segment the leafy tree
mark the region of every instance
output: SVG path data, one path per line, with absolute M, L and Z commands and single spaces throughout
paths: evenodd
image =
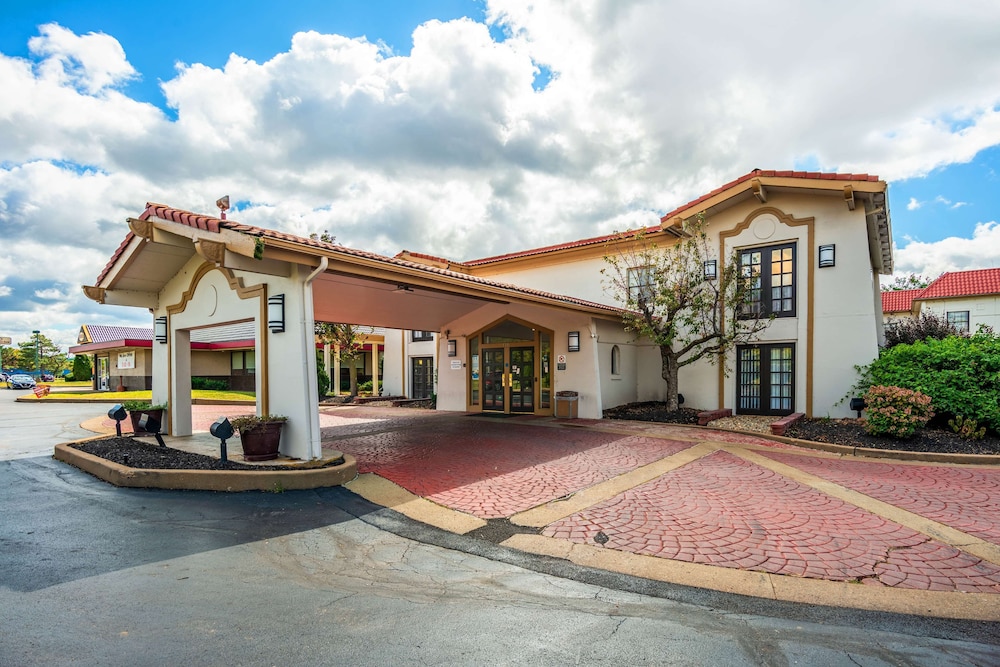
M 352 397 L 357 396 L 358 390 L 356 361 L 364 355 L 363 338 L 373 332 L 373 328 L 356 325 L 336 323 L 315 322 L 315 334 L 322 342 L 339 345 L 339 352 L 342 363 L 348 363 L 350 382 L 350 393 Z M 339 382 L 339 378 L 334 378 L 333 381 Z
M 931 280 L 923 276 L 916 274 L 908 274 L 903 276 L 897 276 L 892 283 L 880 286 L 882 291 L 897 291 L 915 289 L 921 289 L 925 288 L 930 284 Z
M 4 369 L 13 369 L 20 368 L 21 362 L 20 351 L 18 348 L 6 346 L 2 348 L 2 362 L 0 365 Z
M 955 336 L 968 337 L 967 333 L 960 331 L 945 318 L 931 312 L 923 313 L 917 318 L 905 318 L 893 319 L 885 324 L 885 348 L 888 349 L 900 344 L 912 344 L 918 341 L 930 339 L 943 339 L 949 336 Z
M 623 319 L 626 329 L 651 339 L 659 348 L 661 359 L 661 375 L 667 384 L 666 409 L 678 410 L 679 369 L 705 358 L 713 364 L 724 360 L 724 354 L 733 347 L 750 341 L 769 324 L 770 319 L 751 306 L 751 276 L 741 273 L 738 254 L 734 252 L 719 268 L 716 279 L 705 279 L 706 262 L 715 258 L 710 251 L 704 216 L 699 214 L 697 221 L 685 228 L 689 236 L 666 248 L 661 248 L 645 239 L 643 235 L 628 232 L 620 234 L 611 242 L 605 260 L 608 266 L 602 269 L 605 290 L 624 306 Z
M 73 378 L 77 381 L 90 380 L 93 374 L 92 365 L 89 355 L 83 354 L 76 354 L 73 360 L 72 373 Z
M 65 363 L 66 355 L 62 354 L 59 347 L 54 344 L 45 334 L 39 334 L 37 347 L 39 367 L 35 367 L 36 353 L 36 341 L 34 336 L 18 345 L 19 351 L 20 363 L 25 370 L 50 370 L 54 372 L 61 370 Z
M 319 234 L 315 233 L 311 233 L 308 237 L 312 240 L 318 240 L 323 242 L 332 244 L 336 243 L 336 236 L 331 234 L 325 230 Z

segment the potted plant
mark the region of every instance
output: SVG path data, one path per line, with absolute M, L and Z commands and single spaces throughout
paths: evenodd
M 244 454 L 244 459 L 248 461 L 263 461 L 278 458 L 281 430 L 288 417 L 277 415 L 245 415 L 230 419 L 231 425 L 239 434 Z
M 152 405 L 150 400 L 129 400 L 122 403 L 122 407 L 129 412 L 130 419 L 134 433 L 139 434 L 141 431 L 139 424 L 142 415 L 145 414 L 163 424 L 163 413 L 168 407 L 166 403 L 162 404 Z

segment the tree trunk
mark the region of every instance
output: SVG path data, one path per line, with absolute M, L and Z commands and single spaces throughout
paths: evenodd
M 358 393 L 357 370 L 356 361 L 351 358 L 349 369 L 349 389 L 351 397 L 356 397 Z
M 668 411 L 677 411 L 679 407 L 678 395 L 679 395 L 679 367 L 678 359 L 671 346 L 667 345 L 660 346 L 661 360 L 661 375 L 667 385 L 667 393 L 665 401 L 665 406 Z

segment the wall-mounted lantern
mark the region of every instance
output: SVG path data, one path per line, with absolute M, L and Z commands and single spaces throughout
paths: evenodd
M 457 357 L 457 340 L 453 339 L 449 339 L 447 342 L 447 357 Z
M 285 296 L 284 294 L 273 295 L 268 297 L 268 327 L 272 333 L 279 333 L 285 331 L 285 308 L 284 304 Z
M 717 271 L 718 269 L 717 260 L 708 260 L 704 262 L 704 280 L 715 280 L 717 277 Z
M 580 331 L 569 331 L 568 334 L 568 352 L 576 352 L 580 351 Z
M 835 267 L 835 244 L 830 244 L 828 245 L 823 245 L 819 246 L 819 256 L 818 265 L 820 268 Z
M 167 343 L 168 338 L 167 329 L 167 316 L 161 316 L 154 319 L 154 331 L 156 342 L 163 344 Z

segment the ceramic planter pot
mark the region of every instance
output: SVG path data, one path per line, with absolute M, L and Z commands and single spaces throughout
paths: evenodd
M 262 461 L 276 459 L 279 454 L 280 437 L 284 421 L 266 422 L 251 429 L 245 430 L 240 433 L 241 444 L 244 452 L 244 459 L 248 461 Z

